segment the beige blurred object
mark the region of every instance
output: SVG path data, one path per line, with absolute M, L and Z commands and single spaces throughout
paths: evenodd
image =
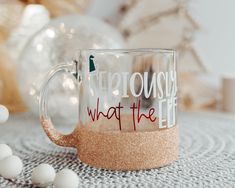
M 14 66 L 12 66 L 12 63 L 10 58 L 7 54 L 6 49 L 1 44 L 0 49 L 0 104 L 4 105 L 8 108 L 10 112 L 19 112 L 27 110 L 22 100 L 18 90 L 16 82 Z
M 210 84 L 207 82 L 202 80 L 200 74 L 198 75 L 193 75 L 189 73 L 180 73 L 179 76 L 179 88 L 180 88 L 179 92 L 179 96 L 180 100 L 179 101 L 180 105 L 180 109 L 185 110 L 195 110 L 208 109 L 215 110 L 218 104 L 219 96 L 219 88 L 214 87 Z
M 227 111 L 228 112 L 235 113 L 235 74 L 231 75 L 224 75 L 222 79 L 222 92 L 223 110 Z
M 0 3 L 0 43 L 3 43 L 8 37 L 12 29 L 16 27 L 18 24 L 20 17 L 21 19 L 21 14 L 23 10 L 24 6 L 23 3 L 20 2 L 16 0 L 1 0 Z
M 23 2 L 27 4 L 41 4 L 45 6 L 49 11 L 51 16 L 53 17 L 57 17 L 63 15 L 75 13 L 81 13 L 85 10 L 88 5 L 90 1 L 91 0 L 21 0 L 21 2 Z
M 197 50 L 193 44 L 194 38 L 194 34 L 202 28 L 190 13 L 189 0 L 178 0 L 180 1 L 170 0 L 161 1 L 155 0 L 128 0 L 123 3 L 120 9 L 121 18 L 118 27 L 126 38 L 128 47 L 133 48 L 145 47 L 146 48 L 172 48 L 177 50 L 178 54 L 178 62 L 179 78 L 180 90 L 179 94 L 180 100 L 180 108 L 184 110 L 213 109 L 217 109 L 218 101 L 219 88 L 208 82 L 203 81 L 200 77 L 208 74 L 208 68 L 201 58 Z
M 180 1 L 170 0 L 161 1 L 155 0 L 126 0 L 120 9 L 121 14 L 123 15 L 118 27 L 126 38 L 128 47 L 133 48 L 145 47 L 148 48 L 154 47 L 163 48 L 172 48 L 177 50 L 179 55 L 179 71 L 184 72 L 207 72 L 207 68 L 200 55 L 193 44 L 194 36 L 195 32 L 200 29 L 200 24 L 190 15 L 188 3 L 191 1 L 189 0 L 178 0 Z

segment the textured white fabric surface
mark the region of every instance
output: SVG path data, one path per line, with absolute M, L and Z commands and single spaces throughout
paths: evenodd
M 33 187 L 30 179 L 31 175 L 32 169 L 41 163 L 48 163 L 54 166 L 57 171 L 66 167 L 76 171 L 81 181 L 81 187 L 234 187 L 235 183 L 235 118 L 219 114 L 187 113 L 181 113 L 179 117 L 180 131 L 180 156 L 178 161 L 166 167 L 158 169 L 139 171 L 126 172 L 105 170 L 93 168 L 83 163 L 77 158 L 75 150 L 56 146 L 49 141 L 43 131 L 37 119 L 33 118 L 28 114 L 20 114 L 11 116 L 6 125 L 0 125 L 0 143 L 6 143 L 11 146 L 15 154 L 23 159 L 24 167 L 23 173 L 16 180 L 5 180 L 0 176 L 0 187 Z

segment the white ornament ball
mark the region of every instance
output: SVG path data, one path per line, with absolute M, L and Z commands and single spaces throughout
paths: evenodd
M 54 181 L 56 174 L 55 170 L 54 169 L 51 165 L 47 164 L 41 164 L 35 168 L 32 173 L 31 180 L 32 178 L 32 183 L 38 186 L 42 187 L 47 186 Z
M 12 150 L 8 145 L 4 144 L 0 144 L 0 160 L 1 160 L 7 157 L 12 155 Z
M 71 62 L 76 58 L 77 60 L 80 49 L 116 49 L 125 48 L 125 43 L 123 38 L 119 31 L 103 21 L 93 17 L 77 15 L 71 15 L 58 18 L 53 20 L 37 33 L 30 39 L 22 52 L 18 61 L 17 80 L 21 94 L 26 104 L 35 115 L 38 115 L 38 108 L 40 88 L 47 72 L 51 70 L 53 66 L 62 63 Z M 56 119 L 59 123 L 63 120 L 72 125 L 77 122 L 77 107 L 78 103 L 77 96 L 77 89 L 72 76 L 68 74 L 64 74 L 55 78 L 50 85 L 49 110 L 52 119 Z
M 9 112 L 7 108 L 5 106 L 1 105 L 0 106 L 0 123 L 4 123 L 8 120 L 9 116 Z
M 7 179 L 11 179 L 15 178 L 21 173 L 23 169 L 23 165 L 22 160 L 18 157 L 13 155 L 8 157 L 7 157 L 0 161 L 0 172 L 1 176 Z
M 54 179 L 54 184 L 55 188 L 78 188 L 79 182 L 79 181 L 77 174 L 73 171 L 68 169 L 64 169 L 62 170 L 56 174 L 55 181 Z

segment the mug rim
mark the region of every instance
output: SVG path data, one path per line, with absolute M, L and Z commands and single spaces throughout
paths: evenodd
M 175 49 L 161 48 L 129 48 L 131 49 L 125 48 L 122 48 L 118 49 L 80 49 L 80 51 L 91 52 L 91 51 L 94 52 L 116 52 L 123 53 L 140 52 L 148 52 L 165 53 L 174 53 L 172 54 L 176 53 L 176 50 Z

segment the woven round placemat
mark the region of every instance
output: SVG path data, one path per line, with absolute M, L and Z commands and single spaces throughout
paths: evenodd
M 11 180 L 6 180 L 0 177 L 0 187 L 33 187 L 30 177 L 33 168 L 42 163 L 48 163 L 54 166 L 57 171 L 66 167 L 76 171 L 80 179 L 80 187 L 234 187 L 235 183 L 235 118 L 229 116 L 198 113 L 181 113 L 179 117 L 180 133 L 180 155 L 179 160 L 168 166 L 157 169 L 124 172 L 120 171 L 112 171 L 93 168 L 83 163 L 77 158 L 75 150 L 66 148 L 59 147 L 51 143 L 43 132 L 37 119 L 33 118 L 28 114 L 12 115 L 6 125 L 0 125 L 0 143 L 6 143 L 11 146 L 15 154 L 23 159 L 24 167 L 24 171 L 17 179 Z

